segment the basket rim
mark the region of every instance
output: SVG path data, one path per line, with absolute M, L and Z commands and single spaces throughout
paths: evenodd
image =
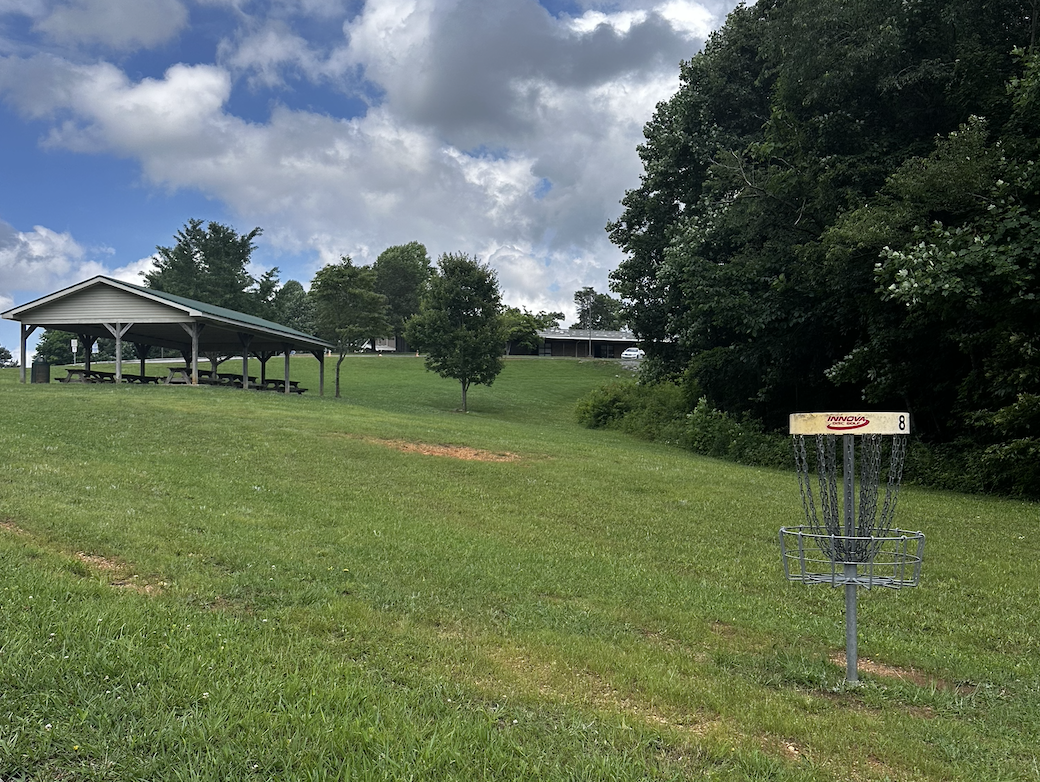
M 855 541 L 896 541 L 922 539 L 926 536 L 922 531 L 913 531 L 894 528 L 889 530 L 887 535 L 862 536 L 852 535 L 839 535 L 827 533 L 814 532 L 812 527 L 808 525 L 799 525 L 790 527 L 780 527 L 780 534 L 785 535 L 832 540 Z

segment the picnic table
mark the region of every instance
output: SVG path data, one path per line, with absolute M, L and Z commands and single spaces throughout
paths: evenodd
M 168 367 L 169 374 L 164 381 L 165 384 L 191 384 L 191 370 L 187 367 Z
M 198 370 L 198 383 L 203 384 L 242 388 L 242 375 L 235 373 L 214 373 L 208 370 Z M 256 376 L 247 376 L 248 389 L 262 391 L 285 391 L 285 379 L 268 378 L 260 382 Z M 167 384 L 191 384 L 191 367 L 168 367 L 169 376 L 163 381 Z M 304 393 L 307 389 L 299 386 L 299 381 L 289 380 L 289 392 L 300 394 Z
M 218 373 L 216 383 L 223 385 L 231 385 L 241 389 L 243 380 L 242 374 L 230 373 Z M 247 381 L 251 387 L 256 383 L 257 379 L 255 376 L 247 376 Z
M 68 383 L 84 383 L 115 382 L 115 372 L 105 372 L 94 370 L 88 370 L 84 368 L 69 368 L 65 378 L 58 378 L 59 382 Z
M 57 379 L 63 383 L 85 383 L 116 382 L 116 373 L 82 368 L 68 368 L 66 377 Z M 159 383 L 160 377 L 123 373 L 120 378 L 125 382 L 134 383 Z
M 257 390 L 264 391 L 284 392 L 286 381 L 283 379 L 266 379 L 265 382 L 256 386 Z M 289 392 L 300 394 L 304 393 L 307 389 L 299 386 L 299 381 L 289 379 Z
M 163 381 L 167 384 L 191 384 L 192 380 L 192 371 L 190 367 L 180 366 L 180 367 L 168 367 L 168 377 Z M 224 382 L 219 374 L 215 379 L 211 370 L 204 370 L 200 369 L 198 372 L 198 380 L 199 384 L 220 384 Z

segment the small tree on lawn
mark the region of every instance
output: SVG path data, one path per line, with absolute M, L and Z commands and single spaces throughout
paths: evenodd
M 387 314 L 386 296 L 375 292 L 376 272 L 370 268 L 355 266 L 349 257 L 344 256 L 339 264 L 330 264 L 319 270 L 312 281 L 310 293 L 314 304 L 314 320 L 318 336 L 335 344 L 339 355 L 336 366 L 335 397 L 341 397 L 340 375 L 341 366 L 346 354 L 362 346 L 371 338 L 389 335 L 391 329 Z
M 14 366 L 13 358 L 11 352 L 6 348 L 0 345 L 0 368 Z
M 491 385 L 503 367 L 502 353 L 505 347 L 505 333 L 501 312 L 501 299 L 496 274 L 490 267 L 465 254 L 443 254 L 438 261 L 439 271 L 432 276 L 421 302 L 419 314 L 409 321 L 406 331 L 407 340 L 426 353 L 425 366 L 443 377 L 456 379 L 461 383 L 463 412 L 467 411 L 467 393 L 471 384 Z

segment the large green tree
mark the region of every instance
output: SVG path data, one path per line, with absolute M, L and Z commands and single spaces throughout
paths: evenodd
M 312 282 L 310 292 L 314 307 L 314 320 L 317 336 L 335 344 L 339 357 L 336 365 L 335 398 L 341 397 L 341 367 L 346 355 L 359 349 L 369 341 L 390 334 L 390 327 L 385 296 L 375 291 L 376 273 L 371 267 L 355 266 L 349 256 L 344 256 L 339 263 L 327 265 L 317 272 Z
M 394 337 L 399 339 L 403 335 L 405 322 L 419 311 L 421 296 L 425 285 L 430 276 L 432 267 L 426 248 L 423 244 L 414 241 L 407 244 L 389 247 L 380 254 L 373 265 L 376 275 L 375 290 L 386 297 L 388 305 L 388 311 Z
M 288 280 L 274 295 L 272 301 L 273 315 L 271 319 L 277 322 L 308 334 L 314 331 L 314 306 L 313 301 L 301 283 L 295 280 Z
M 1037 9 L 1033 2 L 962 0 L 856 0 L 839 4 L 817 0 L 769 0 L 737 8 L 701 52 L 681 67 L 679 92 L 661 105 L 645 128 L 646 143 L 639 148 L 645 171 L 640 186 L 626 194 L 622 216 L 607 228 L 627 256 L 612 276 L 612 289 L 623 297 L 631 325 L 651 353 L 643 368 L 647 379 L 682 376 L 717 407 L 780 425 L 791 410 L 861 405 L 868 375 L 854 370 L 875 346 L 900 368 L 872 387 L 872 404 L 923 404 L 927 385 L 958 377 L 963 358 L 949 341 L 927 342 L 942 328 L 939 319 L 923 317 L 913 333 L 923 338 L 897 347 L 899 358 L 884 344 L 902 329 L 905 304 L 879 294 L 875 271 L 886 245 L 897 252 L 913 241 L 913 222 L 901 222 L 893 210 L 912 210 L 912 199 L 901 198 L 891 177 L 933 154 L 937 143 L 978 115 L 1008 143 L 1036 133 L 1036 125 L 1020 119 L 1006 85 L 1024 77 L 1025 66 L 1012 55 L 1014 45 L 1031 46 Z M 962 390 L 957 379 L 929 399 L 932 414 L 918 418 L 923 430 L 939 437 L 938 420 L 946 420 Z M 939 202 L 936 210 L 916 210 L 926 221 L 945 219 Z M 947 183 L 950 191 L 969 184 L 963 177 Z M 910 359 L 916 352 L 928 359 L 915 369 Z
M 34 359 L 57 365 L 71 364 L 73 360 L 73 355 L 71 347 L 71 340 L 78 337 L 73 333 L 52 329 L 46 329 L 37 342 Z M 81 345 L 79 351 L 82 357 L 83 349 Z
M 34 359 L 58 365 L 72 364 L 74 360 L 71 344 L 72 339 L 78 340 L 76 359 L 81 362 L 85 360 L 86 347 L 82 338 L 74 333 L 53 329 L 46 329 L 37 342 Z M 115 340 L 111 338 L 98 338 L 93 346 L 92 360 L 113 361 L 115 357 Z M 129 342 L 122 342 L 123 360 L 129 360 L 136 358 L 135 346 Z
M 409 321 L 406 330 L 406 339 L 426 353 L 425 366 L 443 377 L 459 380 L 461 386 L 463 413 L 468 410 L 467 394 L 471 385 L 491 385 L 502 370 L 506 336 L 501 313 L 501 299 L 496 273 L 490 267 L 463 253 L 446 253 L 439 258 L 437 271 L 431 278 L 421 302 L 419 313 Z
M 232 227 L 210 221 L 205 227 L 201 219 L 191 219 L 175 236 L 176 242 L 173 247 L 157 246 L 153 268 L 144 275 L 145 284 L 153 289 L 223 307 L 259 317 L 270 318 L 275 314 L 272 303 L 277 287 L 277 268 L 268 271 L 259 277 L 253 277 L 248 268 L 255 247 L 254 240 L 263 233 L 259 226 L 246 234 L 239 235 Z
M 621 301 L 604 293 L 597 293 L 593 287 L 586 286 L 574 293 L 574 301 L 577 308 L 578 319 L 569 328 L 575 330 L 618 330 L 624 327 L 623 305 Z
M 507 354 L 514 352 L 520 354 L 535 354 L 543 343 L 542 338 L 538 335 L 539 330 L 559 328 L 559 324 L 564 317 L 564 313 L 540 311 L 532 314 L 527 308 L 505 307 L 502 312 L 503 324 L 507 347 Z

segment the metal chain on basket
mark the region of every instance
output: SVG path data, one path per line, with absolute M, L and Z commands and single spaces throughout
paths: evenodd
M 858 517 L 855 526 L 856 536 L 867 537 L 873 534 L 874 525 L 877 508 L 879 475 L 881 462 L 882 439 L 880 435 L 867 434 L 861 437 L 860 452 L 860 504 Z
M 817 511 L 811 480 L 810 465 L 804 435 L 794 435 L 792 439 L 796 468 L 807 526 L 826 557 L 831 558 L 834 554 L 829 535 L 827 518 L 833 503 L 829 504 L 831 495 L 826 491 L 821 491 L 820 498 L 823 517 L 823 524 Z M 817 435 L 816 442 L 817 459 L 816 464 L 821 482 L 820 486 L 825 486 L 824 474 L 821 470 L 825 464 L 823 453 L 823 439 Z
M 809 479 L 809 468 L 804 435 L 793 435 L 792 440 L 796 468 L 803 507 L 806 517 L 807 525 L 815 532 L 819 529 L 819 525 L 817 513 Z
M 840 506 L 837 483 L 837 464 L 836 449 L 837 437 L 830 435 L 816 435 L 817 445 L 817 467 L 821 499 L 821 509 L 823 514 L 824 534 L 833 535 L 839 535 L 843 534 L 840 516 Z
M 837 437 L 833 435 L 816 435 L 817 467 L 823 523 L 819 533 L 822 537 L 818 538 L 817 542 L 822 552 L 831 560 L 841 560 L 844 556 L 844 546 L 839 536 L 843 534 L 840 515 L 841 504 L 839 500 L 837 477 Z
M 872 538 L 876 532 L 877 507 L 882 459 L 883 439 L 882 435 L 868 434 L 861 437 L 861 455 L 860 502 L 859 515 L 855 527 L 857 536 L 861 538 Z M 864 541 L 857 545 L 857 559 L 862 562 L 871 559 L 877 554 L 877 543 L 869 544 Z
M 888 536 L 891 531 L 898 497 L 908 440 L 907 435 L 893 435 L 890 463 L 885 500 L 882 508 L 877 535 L 882 536 Z
M 817 434 L 815 444 L 816 468 L 819 497 L 819 514 L 812 484 L 810 458 L 805 435 L 793 435 L 792 440 L 796 469 L 807 527 L 821 552 L 834 563 L 872 562 L 891 534 L 908 442 L 906 435 L 892 435 L 884 501 L 879 514 L 880 482 L 885 477 L 882 467 L 888 438 L 881 435 L 860 435 L 858 479 L 858 510 L 854 507 L 852 512 L 857 516 L 851 522 L 852 537 L 847 536 L 842 519 L 844 504 L 839 496 L 837 440 L 848 435 Z

